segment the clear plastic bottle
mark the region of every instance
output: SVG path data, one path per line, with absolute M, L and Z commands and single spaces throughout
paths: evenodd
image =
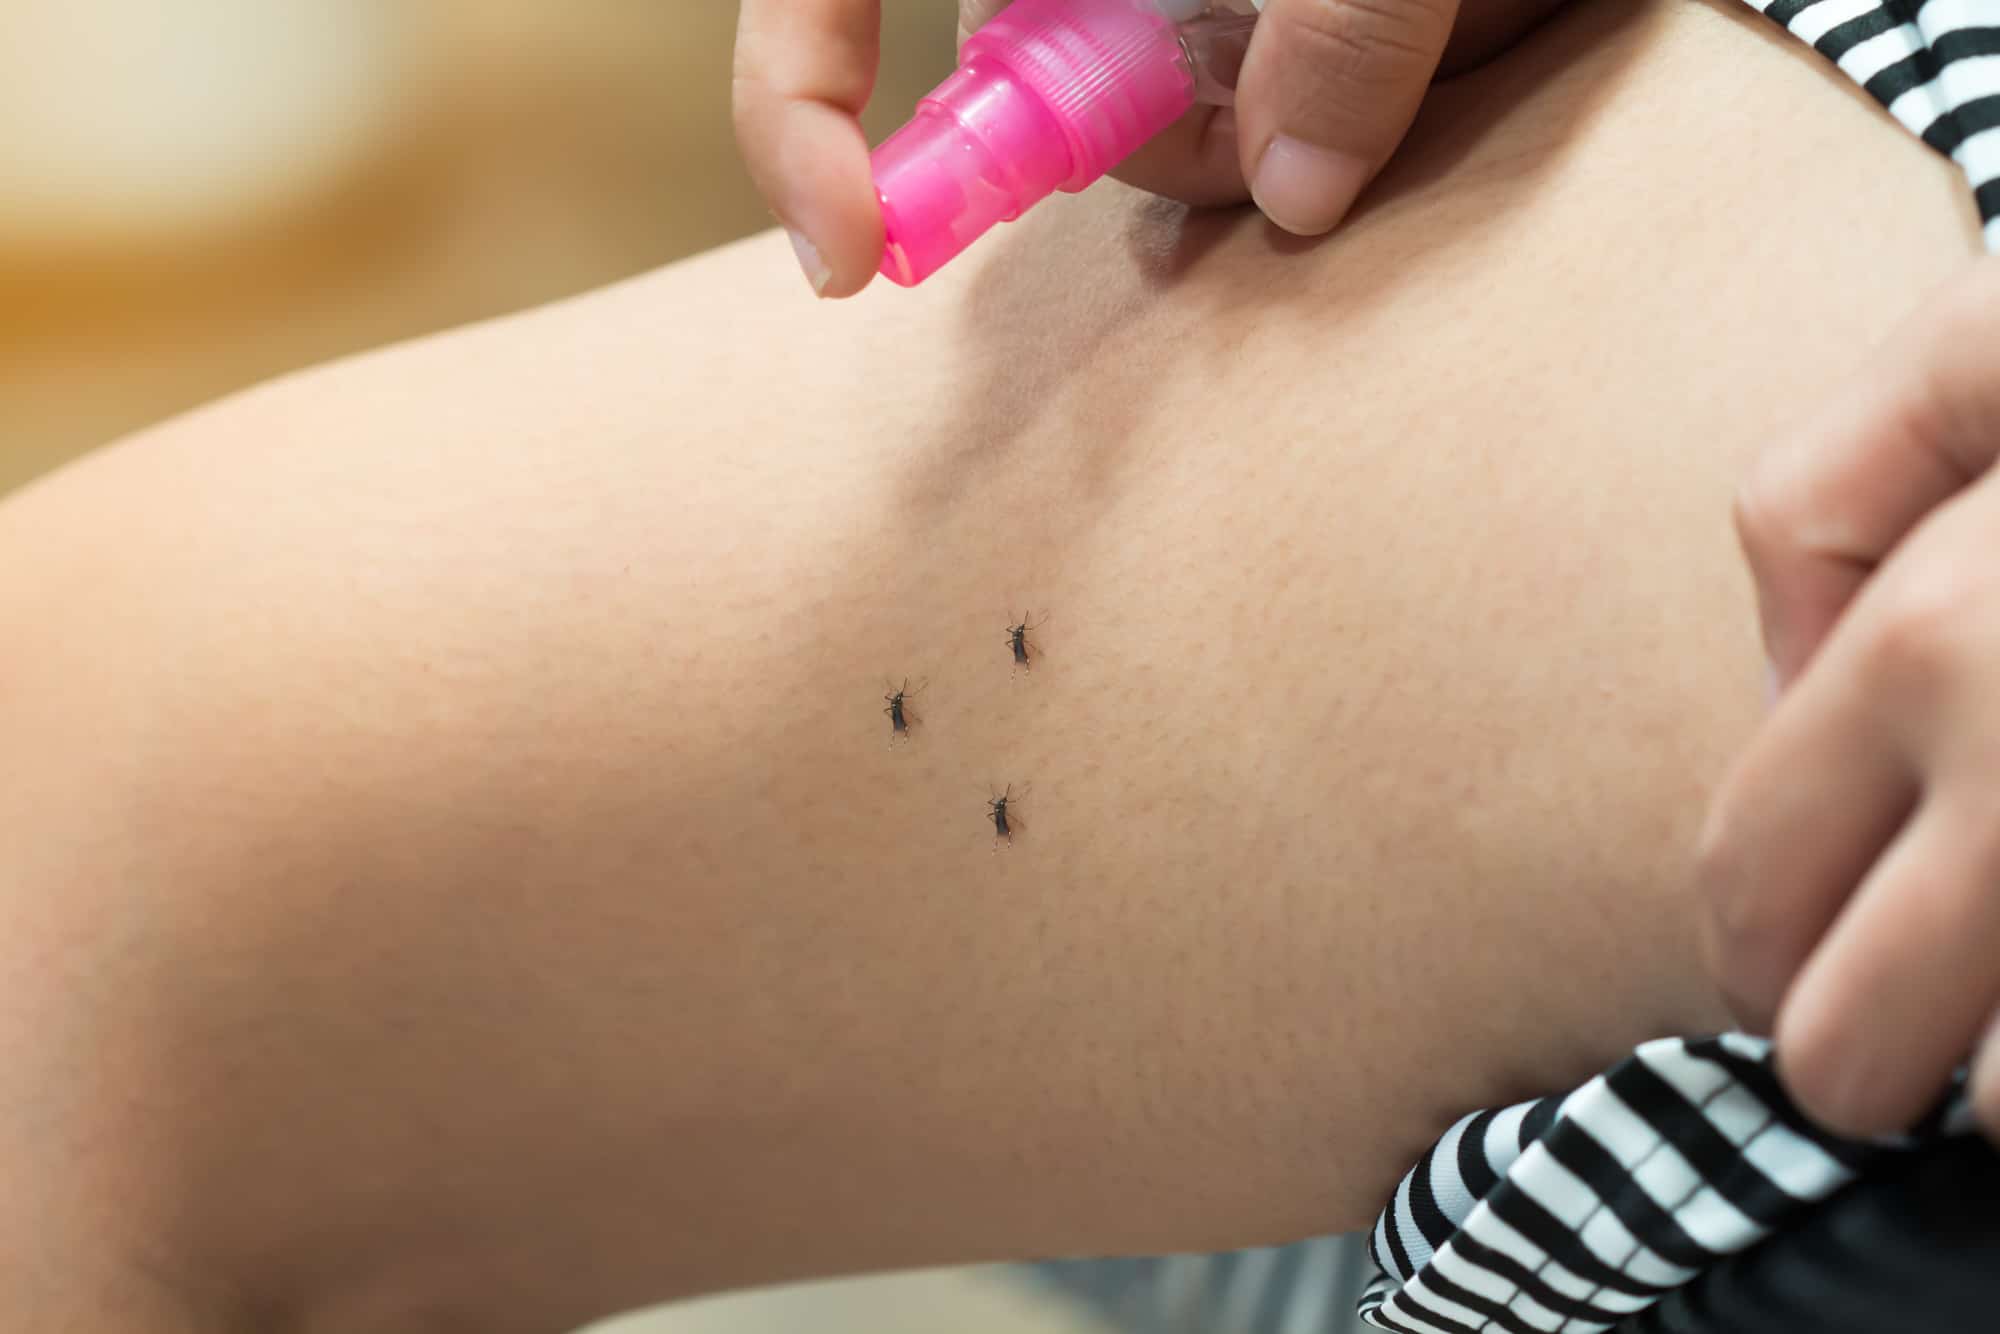
M 874 151 L 871 164 L 888 234 L 881 272 L 899 285 L 912 286 L 935 272 L 998 222 L 1012 220 L 1057 189 L 1076 193 L 1091 184 L 1201 101 L 1227 105 L 1262 0 L 1015 0 L 966 42 L 957 71 L 920 103 L 913 118 Z

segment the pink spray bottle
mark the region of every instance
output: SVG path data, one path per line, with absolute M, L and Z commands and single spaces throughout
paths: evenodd
M 998 222 L 1013 220 L 1054 191 L 1080 192 L 1201 101 L 1227 105 L 1243 50 L 1263 0 L 1015 0 L 966 42 L 956 72 L 920 102 L 913 118 L 874 150 L 871 165 L 887 231 L 882 273 L 900 285 L 913 286 L 935 272 Z

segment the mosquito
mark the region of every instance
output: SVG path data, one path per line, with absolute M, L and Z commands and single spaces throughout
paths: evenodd
M 913 687 L 907 677 L 901 684 L 883 695 L 885 705 L 882 711 L 890 720 L 892 746 L 898 741 L 909 741 L 913 735 L 913 726 L 921 722 L 911 701 L 926 688 L 927 681 L 920 680 Z
M 1026 671 L 1032 670 L 1033 660 L 1041 656 L 1041 649 L 1028 635 L 1047 623 L 1047 616 L 1038 621 L 1032 620 L 1029 615 L 1024 615 L 1020 621 L 1011 623 L 1006 628 L 1006 641 L 1011 651 L 1015 669 Z
M 995 829 L 995 851 L 999 850 L 1003 842 L 1011 847 L 1014 832 L 1026 829 L 1018 814 L 1017 808 L 1026 797 L 1026 788 L 1019 798 L 1013 794 L 1010 783 L 998 797 L 990 797 L 987 803 L 987 814 Z

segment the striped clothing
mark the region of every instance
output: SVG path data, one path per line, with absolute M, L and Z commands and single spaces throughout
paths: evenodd
M 1406 1334 L 1597 1334 L 1681 1287 L 1715 1263 L 1762 1240 L 1868 1170 L 1874 1160 L 1973 1126 L 1961 1089 L 1904 1139 L 1866 1144 L 1836 1138 L 1810 1125 L 1784 1094 L 1773 1071 L 1768 1040 L 1731 1035 L 1701 1040 L 1665 1039 L 1650 1043 L 1573 1094 L 1469 1116 L 1455 1125 L 1404 1179 L 1369 1239 L 1381 1275 L 1363 1296 L 1360 1312 L 1369 1325 Z

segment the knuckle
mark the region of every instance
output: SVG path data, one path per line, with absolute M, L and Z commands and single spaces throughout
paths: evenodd
M 1765 451 L 1753 464 L 1739 483 L 1732 499 L 1731 516 L 1739 544 L 1753 560 L 1776 544 L 1792 523 L 1790 489 L 1784 481 L 1770 451 Z
M 1980 612 L 1978 591 L 1960 573 L 1944 563 L 1928 562 L 1905 574 L 1889 592 L 1884 609 L 1876 625 L 1865 658 L 1865 668 L 1875 683 L 1888 688 L 1930 690 L 1946 685 L 1958 673 L 1964 654 L 1968 630 Z
M 1761 961 L 1773 956 L 1781 947 L 1776 916 L 1767 911 L 1760 896 L 1745 886 L 1740 870 L 1739 842 L 1730 836 L 1723 821 L 1712 817 L 1698 843 L 1695 856 L 1695 878 L 1700 905 L 1701 945 L 1708 973 L 1727 1009 L 1753 1031 L 1769 1023 L 1775 998 L 1762 982 Z
M 1417 76 L 1427 80 L 1451 31 L 1449 6 L 1436 0 L 1302 0 L 1289 11 L 1290 21 L 1283 37 L 1295 60 L 1312 68 L 1316 85 L 1359 89 L 1402 84 Z

